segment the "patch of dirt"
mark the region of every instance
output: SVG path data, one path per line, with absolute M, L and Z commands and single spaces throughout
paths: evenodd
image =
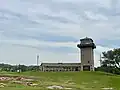
M 65 88 L 61 86 L 54 85 L 52 86 L 48 86 L 47 89 L 62 89 L 71 90 L 73 88 Z
M 49 86 L 46 88 L 51 89 L 64 89 L 62 88 L 64 87 L 60 86 L 52 85 L 54 86 Z
M 13 80 L 20 81 L 32 81 L 34 80 L 29 78 L 23 77 L 11 76 L 12 77 L 8 76 L 0 76 L 0 81 L 9 81 Z
M 5 81 L 9 82 L 13 84 L 20 84 L 30 86 L 38 86 L 38 84 L 32 82 L 36 80 L 33 79 L 19 76 L 0 76 L 0 81 L 3 81 L 1 82 Z M 3 83 L 0 83 L 0 87 L 3 88 L 1 87 L 6 87 L 7 85 Z

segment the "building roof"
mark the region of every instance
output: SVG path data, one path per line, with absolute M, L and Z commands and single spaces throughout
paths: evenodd
M 80 66 L 82 64 L 80 63 L 42 63 L 41 66 Z
M 81 43 L 76 45 L 78 46 L 76 47 L 81 48 L 92 47 L 93 49 L 97 47 L 96 46 L 91 38 L 85 37 L 87 38 L 80 39 Z
M 89 40 L 93 42 L 94 41 L 90 38 L 86 37 L 87 38 L 80 39 L 80 41 Z

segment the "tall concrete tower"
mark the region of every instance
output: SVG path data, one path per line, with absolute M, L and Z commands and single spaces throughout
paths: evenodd
M 96 46 L 91 38 L 87 38 L 87 37 L 79 40 L 82 42 L 76 46 L 82 50 L 80 50 L 81 52 L 81 71 L 94 71 L 94 53 L 93 49 L 97 48 L 96 47 Z

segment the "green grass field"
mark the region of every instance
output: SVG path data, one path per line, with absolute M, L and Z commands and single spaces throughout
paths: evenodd
M 109 75 L 101 72 L 25 72 L 23 73 L 1 73 L 2 77 L 3 75 L 16 76 L 26 76 L 24 77 L 34 78 L 34 82 L 32 82 L 37 84 L 37 86 L 27 86 L 20 84 L 15 84 L 14 82 L 14 84 L 9 81 L 1 81 L 1 83 L 4 83 L 8 86 L 2 87 L 1 86 L 0 90 L 50 90 L 46 87 L 50 86 L 55 85 L 64 87 L 65 88 L 61 90 L 65 90 L 69 88 L 69 89 L 74 90 L 105 90 L 102 88 L 113 88 L 113 90 L 119 90 L 120 88 L 120 76 L 118 76 L 110 74 Z M 53 90 L 55 90 L 54 88 Z

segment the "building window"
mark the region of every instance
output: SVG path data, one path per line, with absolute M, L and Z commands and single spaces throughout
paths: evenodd
M 87 62 L 90 63 L 90 61 Z

